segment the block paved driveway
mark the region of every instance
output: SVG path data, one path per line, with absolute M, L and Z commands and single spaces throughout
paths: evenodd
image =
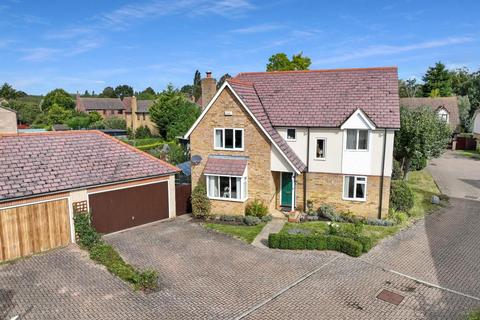
M 13 263 L 0 266 L 0 319 L 24 313 L 24 319 L 275 319 L 455 319 L 480 303 L 480 235 L 479 201 L 452 198 L 450 206 L 383 242 L 369 253 L 356 259 L 335 252 L 283 251 L 256 248 L 224 235 L 206 230 L 181 218 L 174 221 L 160 223 L 109 236 L 105 239 L 117 248 L 127 261 L 137 266 L 154 268 L 159 271 L 161 288 L 158 292 L 147 294 L 133 292 L 128 285 L 111 275 L 102 267 L 91 262 L 85 252 L 74 245 Z M 384 288 L 406 297 L 398 306 L 377 299 L 376 295 Z

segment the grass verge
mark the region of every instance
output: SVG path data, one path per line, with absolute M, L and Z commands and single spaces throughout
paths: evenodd
M 410 172 L 407 180 L 407 184 L 411 189 L 414 194 L 414 206 L 409 213 L 410 217 L 415 218 L 419 218 L 433 211 L 438 206 L 431 203 L 431 197 L 435 195 L 439 196 L 441 193 L 434 181 L 434 180 L 431 174 L 425 170 Z
M 215 230 L 219 232 L 233 236 L 242 240 L 248 243 L 252 243 L 256 237 L 261 231 L 266 224 L 267 223 L 261 223 L 257 225 L 253 226 L 239 225 L 234 225 L 211 223 L 206 223 L 203 225 L 207 228 Z
M 476 150 L 460 150 L 462 151 L 458 151 L 458 155 L 459 154 L 465 157 L 475 159 L 480 160 L 480 151 Z

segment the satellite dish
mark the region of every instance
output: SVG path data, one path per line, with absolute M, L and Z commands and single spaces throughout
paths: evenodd
M 193 165 L 197 165 L 201 163 L 202 159 L 203 158 L 199 155 L 193 155 L 191 158 L 191 162 Z

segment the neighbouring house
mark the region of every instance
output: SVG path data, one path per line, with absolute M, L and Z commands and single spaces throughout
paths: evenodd
M 76 100 L 76 110 L 80 112 L 85 112 L 87 113 L 95 111 L 102 115 L 103 118 L 114 116 L 124 118 L 126 121 L 127 127 L 133 131 L 142 126 L 147 126 L 153 134 L 158 134 L 158 129 L 155 124 L 151 121 L 148 110 L 154 101 L 152 100 L 139 100 L 135 97 L 126 97 L 122 100 L 118 98 L 88 98 L 77 95 Z
M 450 97 L 439 97 L 435 98 L 427 97 L 405 98 L 400 98 L 400 106 L 414 109 L 415 108 L 423 107 L 424 106 L 429 108 L 436 112 L 440 119 L 448 123 L 454 134 L 460 132 L 460 120 L 459 115 L 458 100 L 456 96 Z
M 0 134 L 3 133 L 17 133 L 17 115 L 15 111 L 7 107 L 3 106 L 2 107 L 0 103 Z
M 92 222 L 97 231 L 103 233 L 110 233 L 159 220 L 170 218 L 176 216 L 175 191 L 175 175 L 179 169 L 101 132 L 87 130 L 23 134 L 0 134 L 0 232 L 0 261 L 12 259 L 75 242 L 73 219 L 74 212 L 91 212 Z
M 184 138 L 190 138 L 192 170 L 192 187 L 205 182 L 214 214 L 243 215 L 247 202 L 256 198 L 267 204 L 270 210 L 281 209 L 288 211 L 301 210 L 306 207 L 307 200 L 312 200 L 316 210 L 322 203 L 331 205 L 342 211 L 351 211 L 355 214 L 370 217 L 385 217 L 388 212 L 393 153 L 394 130 L 399 129 L 400 122 L 397 67 L 379 68 L 241 73 L 234 78 L 227 80 L 215 94 Z
M 473 135 L 476 140 L 476 146 L 477 150 L 480 150 L 480 110 L 476 110 L 473 117 Z

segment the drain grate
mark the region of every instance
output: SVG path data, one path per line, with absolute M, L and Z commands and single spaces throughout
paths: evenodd
M 403 301 L 404 297 L 404 296 L 398 294 L 390 291 L 388 290 L 382 290 L 377 296 L 377 298 L 386 302 L 396 305 L 398 305 Z

